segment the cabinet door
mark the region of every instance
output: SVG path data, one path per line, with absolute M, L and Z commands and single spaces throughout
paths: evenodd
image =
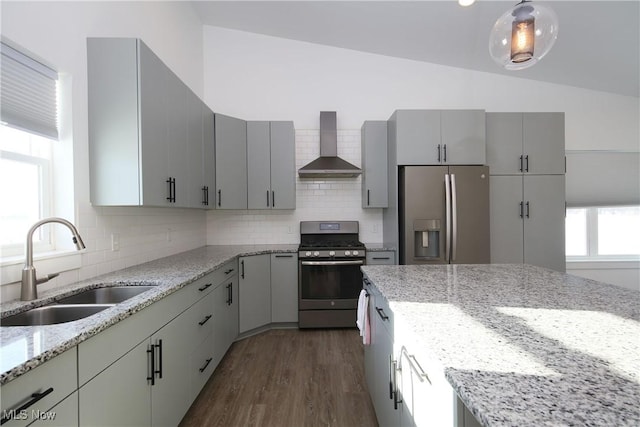
M 367 278 L 363 282 L 363 288 L 368 294 L 368 313 L 370 330 L 369 331 L 371 340 L 369 344 L 364 346 L 364 365 L 365 377 L 367 385 L 372 401 L 375 406 L 374 391 L 377 393 L 377 379 L 380 374 L 376 370 L 375 351 L 375 340 L 376 334 L 375 330 L 376 326 L 375 319 L 376 314 L 375 307 L 375 291 L 368 280 Z
M 543 176 L 524 176 L 524 187 L 525 216 L 524 225 L 524 263 L 549 268 L 557 271 L 564 272 L 566 268 L 565 249 L 565 175 L 545 175 Z
M 523 118 L 523 141 L 525 161 L 525 172 L 532 174 L 565 174 L 565 138 L 564 113 L 524 113 Z
M 188 108 L 187 95 L 189 90 L 185 84 L 171 71 L 167 70 L 167 80 L 165 84 L 167 97 L 167 110 L 166 119 L 167 123 L 168 155 L 168 175 L 175 180 L 173 187 L 172 194 L 174 201 L 170 203 L 172 206 L 187 207 L 189 202 L 188 188 L 189 174 L 188 153 L 189 145 L 187 139 Z
M 270 137 L 270 123 L 267 121 L 248 121 L 246 125 L 247 127 L 247 177 L 248 191 L 247 193 L 249 209 L 267 209 L 271 208 L 271 165 L 270 160 L 271 156 Z
M 524 262 L 523 243 L 523 220 L 522 215 L 524 207 L 522 203 L 522 176 L 491 176 L 490 189 L 490 229 L 491 263 L 520 263 Z
M 215 146 L 216 168 L 216 209 L 247 209 L 247 177 L 246 122 L 243 120 L 215 113 Z
M 393 352 L 393 341 L 390 335 L 382 324 L 379 318 L 379 313 L 376 312 L 375 341 L 375 358 L 376 370 L 378 377 L 376 381 L 377 388 L 374 403 L 378 420 L 380 427 L 395 427 L 399 425 L 400 419 L 401 408 L 396 402 L 400 400 L 400 396 L 396 394 L 397 388 L 397 370 L 395 369 L 396 363 Z
M 363 176 L 362 181 L 362 208 L 384 208 L 388 207 L 387 142 L 387 123 L 384 121 L 366 121 L 362 128 L 362 135 L 361 148 Z
M 34 369 L 5 384 L 0 387 L 1 402 L 2 424 L 8 426 L 25 426 L 35 419 L 31 416 L 39 411 L 45 412 L 71 393 L 77 388 L 77 370 L 76 346 L 38 366 Z M 24 405 L 28 406 L 22 411 L 16 411 Z M 24 343 L 26 353 L 27 344 Z
M 523 128 L 523 117 L 522 113 L 486 113 L 486 131 L 487 165 L 489 166 L 491 175 L 514 175 L 522 173 L 522 164 L 520 159 L 523 154 L 522 136 Z
M 143 43 L 139 41 L 139 64 L 140 70 L 139 81 L 140 105 L 141 171 L 140 182 L 142 194 L 141 204 L 148 206 L 169 206 L 168 200 L 169 158 L 167 118 L 167 103 L 169 102 L 166 85 L 169 71 L 159 58 Z
M 441 163 L 441 155 L 439 149 L 441 143 L 440 120 L 440 111 L 434 110 L 399 110 L 391 117 L 395 122 L 396 135 L 397 165 L 432 165 Z
M 239 332 L 242 333 L 271 323 L 271 299 L 270 276 L 270 254 L 259 255 L 239 258 L 239 297 L 240 309 Z
M 443 110 L 441 113 L 441 131 L 442 157 L 443 163 L 449 164 L 466 165 L 484 165 L 486 161 L 486 146 L 485 139 L 486 135 L 485 126 L 485 114 L 484 110 Z
M 276 209 L 296 209 L 296 179 L 295 156 L 295 133 L 293 122 L 289 121 L 275 121 L 270 123 L 270 145 L 271 149 L 270 153 L 271 171 L 271 208 Z
M 186 190 L 187 206 L 194 208 L 201 208 L 205 207 L 205 195 L 203 189 L 205 185 L 204 170 L 204 164 L 203 125 L 204 116 L 203 111 L 203 105 L 199 98 L 187 87 L 187 145 L 188 165 L 187 170 L 188 186 Z
M 196 348 L 192 339 L 195 335 L 190 309 L 177 317 L 151 336 L 151 344 L 155 346 L 156 368 L 159 372 L 151 389 L 151 421 L 153 426 L 177 426 L 191 404 L 190 393 L 190 379 L 189 370 L 184 366 L 189 360 L 190 353 Z
M 238 287 L 237 276 L 233 276 L 224 282 L 214 290 L 214 319 L 215 319 L 213 335 L 214 343 L 214 357 L 212 363 L 216 367 L 230 346 L 237 337 L 239 328 L 238 291 Z
M 145 340 L 79 389 L 79 425 L 84 426 L 101 426 L 110 425 L 151 426 L 151 395 L 149 383 L 147 378 L 150 374 L 149 356 L 147 352 L 149 345 L 149 340 Z
M 203 126 L 203 131 L 202 166 L 204 183 L 205 189 L 203 190 L 205 203 L 202 205 L 207 209 L 214 209 L 216 200 L 215 171 L 215 136 L 214 113 L 202 102 Z
M 298 260 L 296 254 L 271 254 L 271 322 L 275 323 L 282 322 L 298 322 Z

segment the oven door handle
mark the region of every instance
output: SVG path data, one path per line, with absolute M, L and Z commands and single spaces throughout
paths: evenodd
M 350 260 L 348 261 L 301 261 L 301 265 L 306 266 L 312 266 L 333 265 L 364 265 L 364 261 L 362 260 Z

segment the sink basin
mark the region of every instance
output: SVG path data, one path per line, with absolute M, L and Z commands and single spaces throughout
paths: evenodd
M 72 305 L 54 304 L 36 308 L 1 319 L 0 320 L 0 326 L 26 326 L 47 325 L 63 323 L 81 319 L 97 313 L 108 308 L 113 306 L 113 304 L 96 304 L 84 305 L 80 304 Z
M 148 290 L 152 289 L 156 286 L 113 286 L 111 287 L 106 287 L 90 289 L 74 295 L 60 299 L 58 302 L 62 304 L 117 304 Z

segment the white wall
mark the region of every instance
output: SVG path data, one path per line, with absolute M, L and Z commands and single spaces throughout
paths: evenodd
M 203 94 L 202 25 L 189 4 L 182 2 L 53 2 L 4 1 L 0 4 L 2 36 L 43 59 L 63 74 L 64 109 L 61 113 L 63 137 L 58 152 L 73 152 L 73 160 L 60 169 L 73 170 L 72 185 L 68 185 L 56 200 L 69 199 L 73 205 L 63 210 L 59 205 L 55 211 L 62 212 L 76 223 L 87 247 L 82 257 L 82 267 L 65 273 L 48 283 L 41 285 L 40 289 L 55 287 L 204 245 L 205 213 L 197 210 L 130 208 L 93 208 L 89 201 L 86 57 L 86 37 L 140 37 L 196 94 Z M 2 300 L 13 299 L 19 295 L 19 285 L 2 285 Z M 111 252 L 111 233 L 120 237 L 120 251 Z M 63 162 L 70 160 L 68 153 L 65 159 L 55 159 Z
M 364 120 L 386 120 L 396 108 L 480 108 L 489 111 L 565 111 L 566 150 L 613 150 L 640 151 L 639 99 L 578 88 L 490 74 L 255 34 L 209 26 L 204 26 L 204 68 L 205 74 L 204 99 L 215 111 L 251 120 L 293 120 L 296 130 L 296 163 L 298 167 L 312 159 L 306 151 L 316 147 L 320 110 L 336 110 L 340 135 L 351 135 L 349 141 L 340 141 L 338 149 L 353 150 L 354 156 L 345 158 L 359 165 L 360 128 Z M 309 185 L 298 179 L 297 208 L 295 212 L 208 212 L 207 217 L 207 243 L 296 242 L 299 220 L 344 218 L 360 220 L 363 242 L 382 243 L 382 233 L 373 232 L 382 228 L 381 210 L 361 210 L 360 179 L 319 181 Z M 609 276 L 616 282 L 634 280 L 625 273 L 637 274 L 637 269 L 622 272 L 623 278 Z M 343 200 L 345 208 L 326 202 L 331 200 Z M 313 134 L 315 140 L 306 139 Z

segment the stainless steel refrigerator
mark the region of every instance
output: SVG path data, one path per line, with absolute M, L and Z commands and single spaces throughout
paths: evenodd
M 405 166 L 399 168 L 399 258 L 400 264 L 470 264 L 490 262 L 489 171 L 488 166 Z

